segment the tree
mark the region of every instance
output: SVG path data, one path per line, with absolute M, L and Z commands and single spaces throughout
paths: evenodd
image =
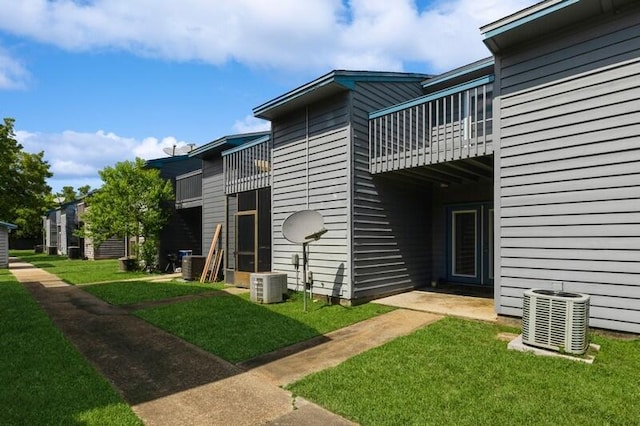
M 57 198 L 59 204 L 73 201 L 88 195 L 91 190 L 90 185 L 86 185 L 78 187 L 77 191 L 71 186 L 66 186 L 62 187 L 61 191 L 55 194 L 55 198 Z
M 49 169 L 49 164 L 44 159 L 44 151 L 34 154 L 23 151 L 23 147 L 15 138 L 13 127 L 15 120 L 8 118 L 4 118 L 4 122 L 0 126 L 0 187 L 0 220 L 4 220 L 14 223 L 19 226 L 15 234 L 19 237 L 40 237 L 42 230 L 41 216 L 50 206 L 51 196 L 50 198 L 51 189 L 46 183 L 46 179 L 53 176 Z
M 155 267 L 158 261 L 159 239 L 160 231 L 169 219 L 169 202 L 174 199 L 173 190 L 170 181 L 161 178 L 158 169 L 145 169 L 143 160 L 136 157 L 135 161 L 125 161 L 99 171 L 99 175 L 104 183 L 102 187 L 90 195 L 87 200 L 88 209 L 82 218 L 86 224 L 83 234 L 93 239 L 94 243 L 98 245 L 110 237 L 123 238 L 133 236 L 139 249 L 138 257 L 142 260 L 147 268 Z
M 56 194 L 56 196 L 60 199 L 62 203 L 73 201 L 78 197 L 76 192 L 73 186 L 64 186 L 61 191 Z

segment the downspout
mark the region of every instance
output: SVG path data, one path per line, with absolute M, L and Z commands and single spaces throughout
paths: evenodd
M 309 138 L 309 110 L 307 105 L 305 108 L 305 133 L 306 153 L 306 157 L 305 155 L 306 161 L 306 205 L 307 211 L 309 208 L 309 149 L 310 151 L 309 143 L 310 145 Z

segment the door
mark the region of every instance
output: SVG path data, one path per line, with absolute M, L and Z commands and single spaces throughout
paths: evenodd
M 481 285 L 493 285 L 493 209 L 489 203 L 447 207 L 447 280 L 453 282 Z
M 257 258 L 257 244 L 256 236 L 257 232 L 256 213 L 255 211 L 238 212 L 235 217 L 236 221 L 236 271 L 234 275 L 234 284 L 248 287 L 251 273 L 256 272 Z

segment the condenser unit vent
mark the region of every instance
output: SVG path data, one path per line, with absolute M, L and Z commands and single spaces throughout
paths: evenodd
M 523 302 L 522 337 L 524 344 L 574 354 L 585 354 L 588 344 L 589 296 L 576 293 L 538 289 L 525 290 Z
M 287 275 L 280 273 L 252 273 L 250 276 L 250 300 L 257 303 L 265 303 L 265 304 L 282 302 L 283 298 L 283 294 L 287 291 Z

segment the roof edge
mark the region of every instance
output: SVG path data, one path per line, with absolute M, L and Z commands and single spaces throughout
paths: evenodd
M 377 71 L 334 70 L 312 81 L 302 85 L 284 94 L 253 108 L 253 115 L 260 118 L 268 117 L 268 113 L 279 107 L 283 106 L 292 101 L 303 97 L 310 93 L 330 84 L 334 83 L 346 90 L 354 90 L 356 82 L 371 81 L 388 82 L 393 81 L 414 80 L 421 81 L 432 76 L 426 74 Z

